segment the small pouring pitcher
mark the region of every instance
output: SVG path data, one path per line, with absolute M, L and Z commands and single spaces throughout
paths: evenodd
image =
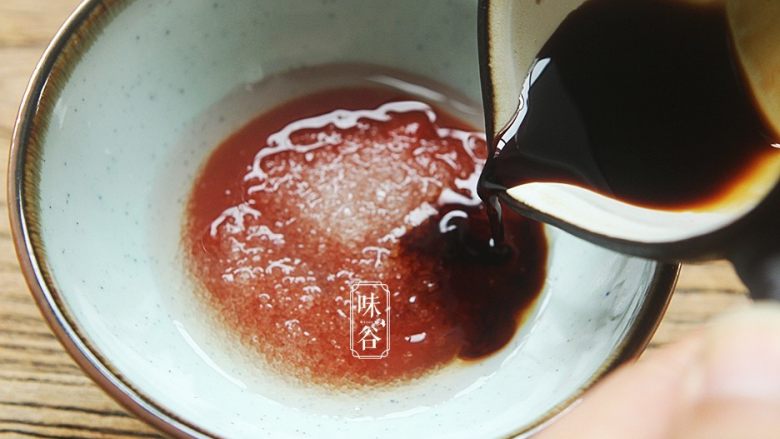
M 700 260 L 726 258 L 732 262 L 754 298 L 780 298 L 780 160 L 775 160 L 762 178 L 753 182 L 736 204 L 699 211 L 668 211 L 639 207 L 569 184 L 536 182 L 519 185 L 508 189 L 499 196 L 511 207 L 530 217 L 555 226 L 602 246 L 632 255 L 668 261 Z M 479 17 L 480 59 L 488 139 L 500 145 L 522 124 L 524 99 L 539 67 L 535 56 L 569 13 L 584 4 L 586 0 L 481 0 Z M 757 0 L 679 0 L 697 4 L 724 2 L 735 49 L 757 102 L 771 126 L 780 132 L 780 25 L 780 3 Z

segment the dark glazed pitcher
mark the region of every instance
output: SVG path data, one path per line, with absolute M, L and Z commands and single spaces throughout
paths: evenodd
M 726 258 L 731 261 L 755 298 L 773 297 L 780 299 L 780 142 L 769 141 L 767 159 L 747 184 L 742 184 L 725 201 L 703 208 L 663 209 L 622 200 L 600 191 L 563 181 L 525 179 L 521 184 L 504 186 L 497 196 L 502 203 L 530 217 L 553 225 L 602 246 L 629 254 L 667 261 L 700 260 Z M 480 57 L 488 139 L 495 145 L 492 158 L 501 156 L 507 143 L 523 148 L 518 136 L 527 127 L 529 114 L 534 111 L 533 90 L 537 81 L 555 67 L 555 60 L 538 56 L 548 41 L 571 14 L 596 2 L 608 8 L 610 0 L 482 0 L 480 4 Z M 757 0 L 711 1 L 679 0 L 678 6 L 715 10 L 723 14 L 727 38 L 745 87 L 773 137 L 780 139 L 780 28 L 780 3 Z M 587 154 L 577 155 L 576 146 L 568 160 L 586 171 L 603 167 L 602 156 L 592 160 Z M 660 20 L 654 32 L 662 33 L 672 25 Z M 554 118 L 567 109 L 546 110 Z M 589 126 L 585 123 L 583 138 L 590 137 Z M 599 114 L 590 114 L 582 120 L 594 120 Z M 573 112 L 584 109 L 573 104 Z M 632 148 L 631 142 L 627 141 L 624 148 Z

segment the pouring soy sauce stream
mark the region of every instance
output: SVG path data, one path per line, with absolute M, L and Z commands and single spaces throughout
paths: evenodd
M 751 0 L 737 2 L 664 0 L 599 0 L 551 2 L 484 0 L 481 6 L 481 56 L 489 141 L 493 147 L 479 183 L 480 195 L 489 209 L 495 244 L 500 247 L 502 236 L 501 213 L 504 206 L 561 228 L 603 246 L 634 255 L 669 261 L 729 258 L 755 298 L 780 297 L 780 69 L 780 36 L 772 24 L 780 18 L 780 5 Z M 537 52 L 530 56 L 534 40 L 546 41 Z

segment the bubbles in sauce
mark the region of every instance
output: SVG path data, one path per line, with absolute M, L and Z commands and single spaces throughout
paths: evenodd
M 203 287 L 203 298 L 214 307 L 222 322 L 276 370 L 306 382 L 350 386 L 387 384 L 424 375 L 457 359 L 472 360 L 492 354 L 510 342 L 526 310 L 540 292 L 545 273 L 546 245 L 540 225 L 510 213 L 505 219 L 507 253 L 497 256 L 489 249 L 490 229 L 475 187 L 487 154 L 484 134 L 428 104 L 394 89 L 379 87 L 346 87 L 319 92 L 287 102 L 259 116 L 225 141 L 212 153 L 196 180 L 187 209 L 184 243 L 191 273 Z M 359 360 L 350 354 L 350 285 L 360 280 L 382 282 L 389 287 L 391 312 L 390 355 L 382 360 Z

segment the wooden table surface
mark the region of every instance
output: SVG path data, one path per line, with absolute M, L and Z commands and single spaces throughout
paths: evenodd
M 73 438 L 115 437 L 120 438 L 158 437 L 153 430 L 127 413 L 85 376 L 63 349 L 39 314 L 18 267 L 7 220 L 5 189 L 0 194 L 2 211 L 0 225 L 0 437 Z M 0 146 L 6 158 L 17 109 L 28 79 L 46 44 L 64 20 L 77 4 L 79 0 L 0 0 Z M 747 303 L 745 289 L 726 262 L 684 266 L 671 306 L 650 347 L 655 347 L 671 342 L 716 315 Z M 6 170 L 3 165 L 2 182 L 6 181 Z

